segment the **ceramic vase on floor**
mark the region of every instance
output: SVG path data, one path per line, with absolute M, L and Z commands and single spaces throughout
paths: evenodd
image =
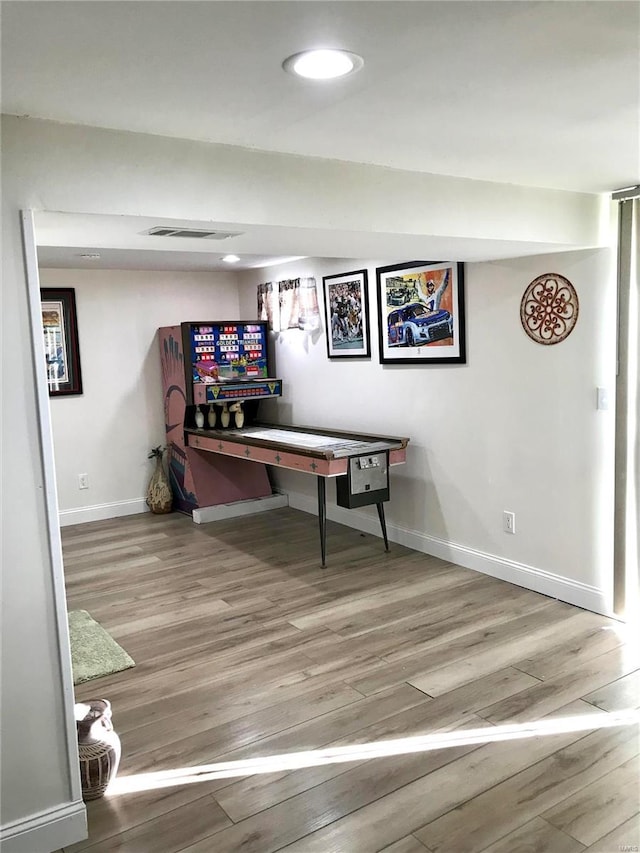
M 156 467 L 148 486 L 146 502 L 153 514 L 162 514 L 171 512 L 172 508 L 173 498 L 171 487 L 163 465 L 163 455 L 164 451 L 159 447 L 152 449 L 149 458 L 156 458 Z
M 75 704 L 75 714 L 77 729 L 82 795 L 84 801 L 94 800 L 103 796 L 109 784 L 116 777 L 121 755 L 121 745 L 119 737 L 113 728 L 111 717 L 111 705 L 109 701 L 100 699 Z

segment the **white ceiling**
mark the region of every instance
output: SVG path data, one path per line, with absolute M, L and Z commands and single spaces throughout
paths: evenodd
M 129 2 L 6 2 L 2 4 L 2 109 L 5 113 L 421 171 L 509 183 L 600 193 L 637 183 L 640 175 L 640 72 L 639 57 L 640 3 L 623 0 L 536 2 L 513 0 L 378 2 L 337 0 L 300 2 L 264 0 Z M 328 84 L 294 78 L 283 71 L 280 63 L 293 52 L 317 46 L 339 46 L 363 55 L 366 66 L 355 76 Z M 247 240 L 248 267 L 265 259 Z M 69 249 L 92 248 L 86 237 L 76 243 L 65 240 Z M 213 247 L 211 263 L 219 262 L 221 243 Z
M 255 268 L 260 269 L 301 259 L 302 256 L 283 256 L 243 254 L 237 263 L 224 263 L 220 256 L 198 251 L 173 251 L 166 249 L 155 251 L 134 250 L 126 247 L 101 247 L 79 246 L 75 247 L 59 246 L 44 246 L 40 243 L 38 247 L 38 263 L 41 268 L 54 269 L 103 269 L 200 272 L 245 270 Z
M 292 256 L 285 245 L 279 246 L 278 229 L 260 236 L 254 228 L 239 234 L 237 226 L 227 223 L 200 222 L 147 217 L 74 214 L 38 210 L 35 217 L 39 265 L 48 268 L 172 270 L 200 272 L 262 268 L 300 259 L 301 255 Z M 235 235 L 221 240 L 194 238 L 149 236 L 148 231 L 155 227 L 186 227 L 210 231 L 231 232 Z M 237 254 L 241 260 L 233 264 L 226 263 L 221 259 L 228 254 Z M 99 258 L 88 258 L 83 255 L 99 255 Z
M 238 226 L 233 223 L 190 221 L 134 216 L 117 216 L 37 211 L 35 218 L 39 265 L 46 268 L 133 269 L 192 271 L 235 270 L 268 267 L 309 256 L 331 258 L 374 258 L 391 262 L 400 258 L 479 260 L 492 260 L 558 251 L 558 244 L 525 241 L 433 236 L 421 234 L 386 233 L 270 226 Z M 150 236 L 146 233 L 153 227 L 187 227 L 200 229 L 243 232 L 224 240 Z M 230 266 L 221 260 L 226 253 L 236 253 L 242 260 Z M 100 254 L 100 259 L 84 259 L 82 254 Z

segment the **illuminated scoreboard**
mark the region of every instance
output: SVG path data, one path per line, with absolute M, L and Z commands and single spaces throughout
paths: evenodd
M 233 322 L 183 323 L 183 340 L 185 352 L 189 352 L 191 357 L 192 379 L 194 383 L 213 383 L 263 379 L 268 377 L 267 332 L 267 324 L 259 322 Z

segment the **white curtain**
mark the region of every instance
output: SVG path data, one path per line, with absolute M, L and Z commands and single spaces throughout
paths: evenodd
M 614 610 L 629 621 L 640 618 L 640 538 L 639 534 L 640 490 L 640 291 L 638 279 L 638 244 L 640 240 L 640 187 L 635 187 L 635 197 L 620 199 L 619 220 L 618 306 L 618 372 L 616 384 L 615 521 L 614 564 Z
M 276 283 L 270 282 L 258 285 L 257 291 L 258 319 L 268 321 L 270 330 L 278 332 L 293 328 L 310 331 L 320 328 L 320 318 L 315 277 L 282 280 Z

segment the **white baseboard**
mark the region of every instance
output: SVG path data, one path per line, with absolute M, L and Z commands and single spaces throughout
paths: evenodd
M 195 509 L 192 513 L 193 521 L 197 524 L 248 515 L 288 506 L 288 498 L 286 494 L 279 493 L 260 498 L 240 501 Z
M 78 524 L 137 514 L 150 511 L 144 497 L 125 501 L 121 501 L 58 511 L 59 523 L 61 527 Z
M 87 838 L 86 806 L 80 801 L 60 806 L 5 825 L 0 828 L 0 848 L 3 853 L 50 853 Z
M 603 590 L 599 588 L 531 566 L 466 547 L 419 532 L 405 529 L 387 522 L 388 539 L 419 552 L 428 554 L 463 567 L 480 572 L 596 613 L 613 617 Z M 327 518 L 347 526 L 377 536 L 382 536 L 377 516 L 370 516 L 356 510 L 351 510 L 327 503 Z M 289 492 L 289 506 L 317 516 L 317 501 L 315 497 L 297 492 Z
M 493 555 L 395 525 L 387 523 L 387 530 L 389 539 L 412 549 L 509 582 L 605 616 L 613 616 L 602 589 L 528 565 Z M 262 498 L 193 510 L 193 522 L 201 523 L 255 513 L 289 505 L 294 508 L 317 516 L 317 499 L 313 496 L 297 492 L 281 493 Z M 59 517 L 61 527 L 69 525 L 141 513 L 148 511 L 144 498 L 61 511 Z M 380 535 L 378 518 L 355 510 L 350 510 L 328 503 L 327 517 L 346 526 L 375 535 Z

